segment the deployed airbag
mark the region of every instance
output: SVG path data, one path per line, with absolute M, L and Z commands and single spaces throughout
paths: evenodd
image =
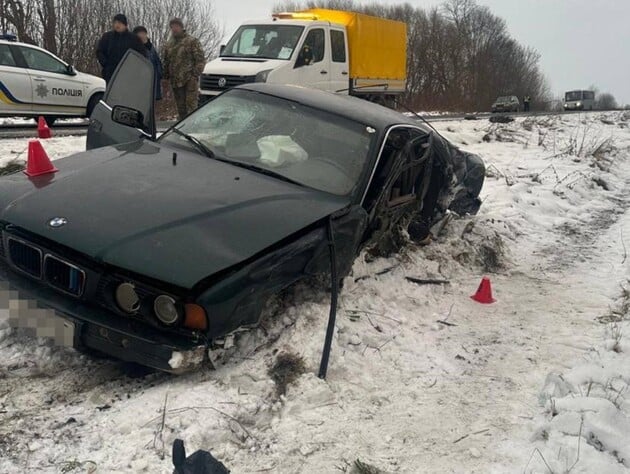
M 260 161 L 270 167 L 279 167 L 284 165 L 296 163 L 308 160 L 308 153 L 297 143 L 289 136 L 279 135 L 272 135 L 261 138 L 256 142 L 261 153 Z

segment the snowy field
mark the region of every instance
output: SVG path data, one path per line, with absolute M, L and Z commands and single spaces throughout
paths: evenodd
M 621 473 L 630 470 L 630 277 L 628 253 L 630 239 L 630 113 L 597 113 L 523 118 L 502 126 L 485 120 L 441 122 L 435 125 L 450 140 L 485 159 L 488 170 L 481 211 L 477 217 L 452 221 L 429 247 L 411 247 L 392 259 L 372 261 L 360 257 L 341 294 L 337 328 L 327 382 L 316 377 L 328 313 L 328 296 L 324 290 L 301 285 L 285 297 L 259 329 L 242 335 L 222 366 L 182 376 L 152 374 L 142 378 L 128 378 L 117 363 L 55 348 L 9 330 L 6 315 L 0 312 L 0 472 L 171 472 L 170 450 L 174 438 L 184 438 L 188 451 L 207 449 L 236 473 L 322 473 L 349 472 L 418 473 Z M 295 354 L 304 358 L 304 373 L 280 395 L 269 371 L 280 354 Z M 44 147 L 56 158 L 84 147 L 84 137 L 47 140 Z M 481 306 L 469 298 L 485 274 L 491 277 L 497 304 Z M 0 164 L 23 157 L 27 140 L 0 141 Z M 404 277 L 449 279 L 448 286 L 419 286 Z

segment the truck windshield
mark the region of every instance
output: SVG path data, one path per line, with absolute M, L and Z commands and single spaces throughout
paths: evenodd
M 200 148 L 205 148 L 209 158 L 232 163 L 236 166 L 251 169 L 308 187 L 341 196 L 350 195 L 357 187 L 366 169 L 371 148 L 377 135 L 374 129 L 358 122 L 281 98 L 245 90 L 234 89 L 222 95 L 199 109 L 176 126 L 179 132 L 167 132 L 160 138 L 161 142 L 196 151 Z
M 579 101 L 583 99 L 582 92 L 583 91 L 570 91 L 572 92 L 567 92 L 565 95 L 565 100 L 566 102 L 573 101 Z
M 304 29 L 302 26 L 282 25 L 242 25 L 227 44 L 221 56 L 224 57 L 235 57 L 290 60 Z

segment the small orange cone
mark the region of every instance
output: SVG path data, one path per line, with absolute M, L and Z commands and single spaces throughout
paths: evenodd
M 41 139 L 48 139 L 52 137 L 52 133 L 44 117 L 40 116 L 38 120 L 38 137 Z
M 478 288 L 477 292 L 473 295 L 471 297 L 473 300 L 482 304 L 491 304 L 497 301 L 493 297 L 491 283 L 489 277 L 483 277 L 483 278 Z
M 37 140 L 30 140 L 28 146 L 28 156 L 25 174 L 30 177 L 34 177 L 57 172 L 58 170 L 54 165 L 46 153 L 41 143 Z

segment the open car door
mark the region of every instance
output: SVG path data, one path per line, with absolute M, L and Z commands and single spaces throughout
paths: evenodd
M 134 141 L 141 137 L 155 139 L 155 120 L 154 111 L 155 85 L 153 65 L 144 56 L 130 49 L 123 58 L 114 73 L 103 98 L 95 108 L 91 116 L 87 137 L 87 150 Z

